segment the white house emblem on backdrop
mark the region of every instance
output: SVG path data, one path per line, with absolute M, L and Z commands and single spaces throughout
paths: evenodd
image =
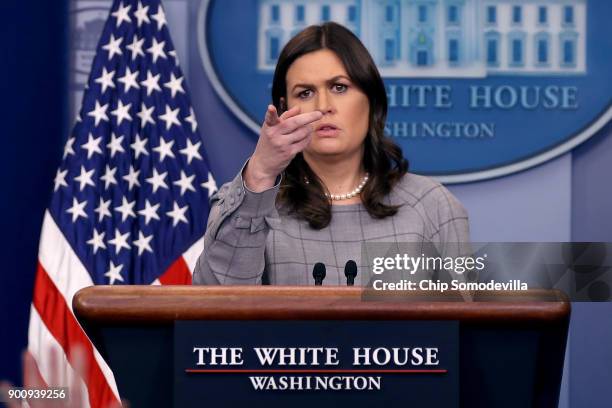
M 401 145 L 413 171 L 434 176 L 445 182 L 465 182 L 500 176 L 529 168 L 563 154 L 589 138 L 612 119 L 611 95 L 612 54 L 599 51 L 595 41 L 612 37 L 612 26 L 606 17 L 612 15 L 612 3 L 593 0 L 302 0 L 260 0 L 251 2 L 203 0 L 198 15 L 198 45 L 204 68 L 217 93 L 238 118 L 257 134 L 262 111 L 271 100 L 270 89 L 275 66 L 282 48 L 292 37 L 309 25 L 335 21 L 350 29 L 369 50 L 385 82 L 389 105 L 386 132 Z

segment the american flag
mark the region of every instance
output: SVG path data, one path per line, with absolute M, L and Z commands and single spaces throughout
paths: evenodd
M 170 37 L 164 12 L 159 0 L 114 1 L 100 39 L 76 124 L 64 148 L 62 162 L 55 176 L 52 200 L 44 217 L 30 321 L 28 350 L 35 358 L 41 379 L 47 382 L 52 374 L 48 356 L 52 348 L 65 357 L 61 382 L 66 385 L 73 383 L 72 353 L 76 345 L 85 346 L 89 370 L 80 381 L 86 398 L 82 406 L 105 407 L 120 400 L 113 374 L 81 329 L 72 311 L 72 298 L 76 291 L 89 285 L 148 284 L 191 284 L 191 272 L 202 249 L 210 198 L 217 188 L 206 157 L 184 79 Z

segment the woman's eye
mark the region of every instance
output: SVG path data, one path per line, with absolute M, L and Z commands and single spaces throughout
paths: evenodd
M 301 92 L 298 95 L 299 98 L 302 99 L 306 98 L 306 97 L 310 96 L 310 90 L 305 90 Z
M 340 92 L 340 93 L 345 92 L 348 87 L 347 85 L 338 83 L 339 84 L 334 84 L 333 88 L 334 88 L 335 91 Z

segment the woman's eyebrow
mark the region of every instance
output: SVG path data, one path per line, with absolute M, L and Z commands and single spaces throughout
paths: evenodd
M 333 83 L 339 79 L 343 78 L 349 80 L 351 79 L 344 75 L 337 75 L 325 81 L 326 84 L 330 84 Z M 299 87 L 303 87 L 305 88 L 310 87 L 314 87 L 314 85 L 313 84 L 305 83 L 298 83 L 293 86 L 292 91 Z

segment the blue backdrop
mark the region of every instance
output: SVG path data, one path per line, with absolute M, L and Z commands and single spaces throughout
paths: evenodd
M 27 344 L 27 329 L 34 274 L 37 261 L 38 240 L 44 209 L 49 201 L 53 178 L 61 157 L 62 146 L 66 136 L 66 120 L 68 112 L 67 80 L 68 76 L 68 2 L 64 0 L 47 1 L 35 0 L 23 2 L 3 2 L 0 11 L 0 26 L 2 42 L 0 73 L 2 80 L 2 93 L 0 101 L 2 145 L 0 152 L 0 180 L 4 192 L 0 201 L 2 224 L 0 255 L 2 262 L 0 277 L 0 370 L 0 378 L 20 384 L 21 374 L 20 354 Z

